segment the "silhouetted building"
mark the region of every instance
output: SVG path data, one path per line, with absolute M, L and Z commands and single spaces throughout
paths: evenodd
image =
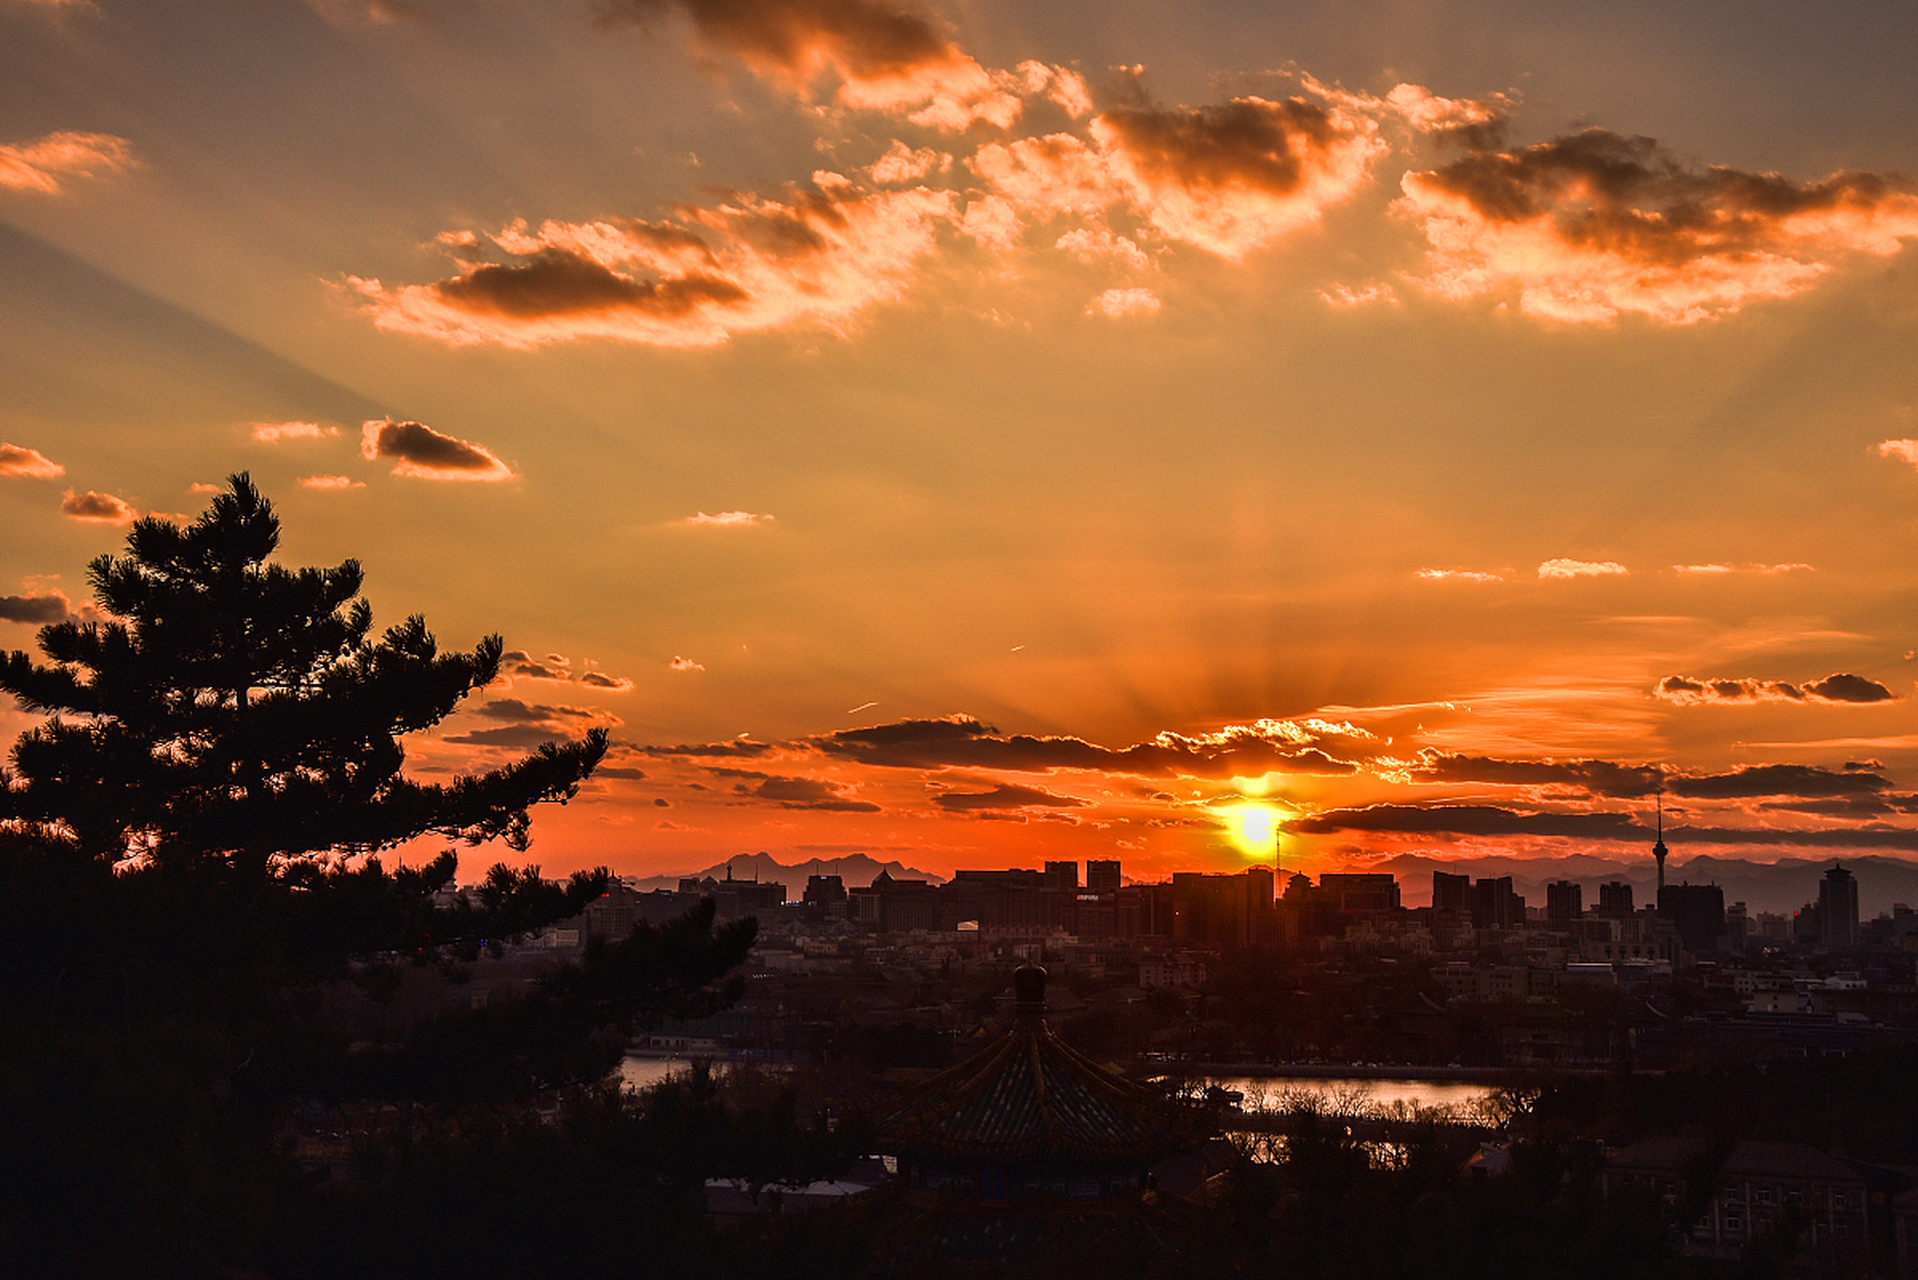
M 1432 905 L 1435 910 L 1453 912 L 1463 915 L 1471 913 L 1472 892 L 1470 876 L 1433 871 Z
M 1376 913 L 1400 909 L 1399 887 L 1395 876 L 1383 873 L 1325 873 L 1320 876 L 1319 891 L 1335 903 L 1339 911 L 1347 913 Z
M 1472 886 L 1471 911 L 1474 927 L 1487 929 L 1508 929 L 1522 926 L 1525 920 L 1525 900 L 1514 891 L 1512 878 L 1508 876 L 1495 878 L 1480 878 Z
M 1725 907 L 1722 887 L 1715 885 L 1694 885 L 1684 883 L 1677 885 L 1666 885 L 1658 890 L 1657 915 L 1671 921 L 1686 951 L 1696 953 L 1718 950 L 1726 933 Z
M 1079 887 L 1079 869 L 1076 861 L 1049 861 L 1044 862 L 1043 882 L 1044 888 L 1076 891 Z
M 1599 885 L 1599 902 L 1596 914 L 1609 918 L 1622 919 L 1631 916 L 1634 911 L 1634 891 L 1629 883 L 1622 881 L 1610 881 Z
M 1117 893 L 1122 884 L 1121 863 L 1118 859 L 1106 860 L 1088 860 L 1086 866 L 1085 887 L 1088 892 L 1099 894 Z
M 1859 925 L 1858 886 L 1853 874 L 1835 863 L 1820 882 L 1817 907 L 1818 937 L 1822 945 L 1836 949 L 1856 949 L 1859 941 Z
M 806 905 L 825 907 L 830 911 L 836 904 L 840 909 L 839 914 L 843 915 L 849 894 L 839 874 L 809 876 L 802 898 Z
M 1546 898 L 1547 921 L 1555 925 L 1568 926 L 1579 920 L 1583 916 L 1582 899 L 1582 887 L 1576 882 L 1561 880 L 1548 883 Z

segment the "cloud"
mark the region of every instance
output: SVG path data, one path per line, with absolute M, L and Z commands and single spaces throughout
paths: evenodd
M 467 745 L 522 748 L 557 739 L 569 739 L 591 727 L 619 725 L 619 718 L 597 709 L 558 704 L 538 704 L 515 698 L 490 698 L 467 713 L 486 720 L 504 722 L 497 727 L 482 728 L 444 737 L 445 742 Z
M 1745 572 L 1769 575 L 1813 570 L 1813 566 L 1800 562 L 1769 564 L 1755 563 L 1742 566 L 1714 562 L 1702 564 L 1681 564 L 1672 566 L 1674 571 L 1682 574 L 1704 576 L 1719 576 Z
M 556 681 L 570 681 L 573 677 L 568 660 L 559 654 L 547 654 L 544 659 L 534 658 L 528 651 L 515 649 L 502 654 L 502 671 L 506 676 Z
M 1660 786 L 1664 773 L 1654 766 L 1627 766 L 1597 759 L 1516 761 L 1445 753 L 1429 750 L 1420 754 L 1419 763 L 1410 773 L 1415 780 L 1448 783 L 1485 783 L 1510 786 L 1571 786 L 1605 798 L 1636 798 L 1655 794 Z
M 809 188 L 788 192 L 782 201 L 739 192 L 714 208 L 683 208 L 672 221 L 621 220 L 582 224 L 546 222 L 534 233 L 517 223 L 491 238 L 511 262 L 468 264 L 465 273 L 434 284 L 387 287 L 377 280 L 349 279 L 380 328 L 432 337 L 455 346 L 485 342 L 526 349 L 553 342 L 598 338 L 672 347 L 717 345 L 736 334 L 810 323 L 831 328 L 904 291 L 915 265 L 936 248 L 938 228 L 956 222 L 955 195 L 922 187 L 892 191 L 863 191 L 838 174 L 819 172 Z
M 1132 240 L 1103 227 L 1080 227 L 1062 234 L 1055 243 L 1055 248 L 1065 252 L 1083 264 L 1092 265 L 1107 261 L 1114 261 L 1133 270 L 1146 270 L 1153 264 L 1144 251 Z
M 1783 796 L 1812 798 L 1880 793 L 1891 789 L 1891 782 L 1881 775 L 1868 771 L 1834 771 L 1815 766 L 1788 764 L 1747 766 L 1722 775 L 1671 775 L 1664 784 L 1670 794 L 1692 799 L 1735 799 Z
M 523 749 L 566 738 L 565 732 L 554 727 L 535 724 L 524 724 L 474 730 L 466 733 L 446 736 L 443 741 L 453 744 Z
M 119 525 L 130 524 L 140 516 L 137 510 L 118 496 L 90 491 L 77 495 L 70 489 L 65 495 L 61 504 L 62 512 L 76 521 Z
M 62 190 L 66 178 L 93 176 L 96 172 L 121 170 L 134 166 L 131 145 L 126 139 L 106 134 L 78 132 L 54 132 L 31 142 L 0 146 L 0 187 L 54 194 Z
M 1538 566 L 1537 573 L 1540 579 L 1564 579 L 1568 578 L 1625 575 L 1630 571 L 1623 565 L 1616 562 L 1591 562 L 1572 559 L 1559 558 L 1545 561 Z
M 962 811 L 1016 809 L 1026 807 L 1064 808 L 1085 807 L 1089 802 L 1073 797 L 1057 795 L 1040 789 L 1002 783 L 989 791 L 980 793 L 947 792 L 934 796 L 934 803 L 946 809 Z
M 66 472 L 63 466 L 50 460 L 36 450 L 7 443 L 0 445 L 0 476 L 18 476 L 43 479 L 57 478 Z
M 928 148 L 912 149 L 903 140 L 895 139 L 881 158 L 869 167 L 868 172 L 873 181 L 884 184 L 896 184 L 920 180 L 936 169 L 942 170 L 950 167 L 953 156 Z
M 1371 119 L 1297 97 L 1279 103 L 1247 96 L 1219 105 L 1195 108 L 1118 107 L 1094 117 L 1089 128 L 1117 182 L 1147 219 L 1164 234 L 1231 260 L 1318 220 L 1325 208 L 1350 196 L 1366 178 L 1371 163 L 1386 150 Z
M 1788 297 L 1809 287 L 1849 253 L 1889 256 L 1918 231 L 1918 198 L 1901 183 L 1869 173 L 1845 172 L 1812 184 L 1715 165 L 1702 170 L 1685 166 L 1653 139 L 1594 129 L 1516 150 L 1476 149 L 1444 168 L 1406 173 L 1397 210 L 1417 223 L 1430 244 L 1427 275 L 1415 281 L 1435 296 L 1463 299 L 1516 290 L 1525 314 L 1565 322 L 1610 322 L 1624 311 L 1665 323 L 1686 324 L 1733 314 L 1755 299 Z
M 253 438 L 264 443 L 275 443 L 287 440 L 319 439 L 338 436 L 338 426 L 322 426 L 316 423 L 300 421 L 279 422 L 281 423 L 257 422 L 251 425 Z
M 703 664 L 688 658 L 676 655 L 669 664 L 669 669 L 676 672 L 701 672 L 705 670 Z
M 1492 572 L 1448 569 L 1424 568 L 1416 571 L 1416 577 L 1424 580 L 1443 581 L 1464 581 L 1478 583 L 1502 581 L 1501 575 Z
M 1161 301 L 1150 289 L 1139 287 L 1110 288 L 1096 297 L 1086 308 L 1086 314 L 1101 314 L 1114 319 L 1128 316 L 1157 314 L 1161 307 Z
M 1033 62 L 1014 74 L 988 72 L 919 15 L 881 0 L 601 0 L 600 10 L 606 17 L 643 20 L 675 7 L 684 10 L 707 50 L 736 58 L 758 76 L 810 101 L 820 80 L 838 80 L 832 99 L 841 107 L 903 114 L 923 126 L 955 130 L 979 121 L 1006 128 L 1022 110 L 1018 94 L 1044 92 L 1058 74 Z
M 44 594 L 31 594 L 23 596 L 0 596 L 0 621 L 33 624 L 48 624 L 66 621 L 70 612 L 70 602 L 64 594 L 55 591 Z
M 1814 702 L 1848 704 L 1869 704 L 1895 700 L 1896 696 L 1888 687 L 1875 681 L 1849 673 L 1836 673 L 1823 679 L 1799 685 L 1784 681 L 1751 678 L 1702 680 L 1676 675 L 1663 677 L 1654 688 L 1654 696 L 1682 705 L 1755 703 L 1766 702 Z
M 820 779 L 759 774 L 741 770 L 715 769 L 720 776 L 743 778 L 749 780 L 735 783 L 734 793 L 746 797 L 771 801 L 783 808 L 847 812 L 873 813 L 880 811 L 880 806 L 852 798 L 845 785 Z
M 1342 284 L 1336 285 L 1333 289 L 1319 291 L 1319 298 L 1329 305 L 1341 307 L 1355 307 L 1380 302 L 1398 305 L 1400 299 L 1394 287 L 1388 283 L 1376 283 L 1355 289 Z
M 1591 813 L 1521 812 L 1494 806 L 1418 806 L 1385 804 L 1359 808 L 1334 810 L 1284 823 L 1286 831 L 1301 834 L 1329 834 L 1351 831 L 1422 836 L 1563 838 L 1641 844 L 1653 833 L 1622 813 Z M 1918 830 L 1871 828 L 1796 830 L 1690 826 L 1666 827 L 1665 836 L 1678 845 L 1734 844 L 1778 847 L 1877 848 L 1918 849 Z
M 1884 440 L 1873 447 L 1880 456 L 1896 459 L 1918 468 L 1918 440 L 1908 439 Z
M 578 681 L 583 686 L 613 692 L 627 692 L 634 688 L 634 683 L 631 679 L 614 676 L 595 670 L 587 670 L 580 675 Z
M 688 757 L 695 758 L 757 757 L 773 754 L 774 748 L 771 744 L 742 739 L 734 739 L 723 743 L 703 744 L 686 744 L 674 746 L 647 746 L 638 748 L 639 754 L 660 758 Z
M 807 740 L 807 745 L 825 754 L 885 767 L 914 768 L 969 767 L 1045 773 L 1057 769 L 1096 770 L 1145 776 L 1254 777 L 1274 772 L 1335 776 L 1356 773 L 1356 765 L 1329 755 L 1318 743 L 1363 733 L 1351 727 L 1264 720 L 1251 725 L 1229 725 L 1215 733 L 1195 736 L 1161 733 L 1151 741 L 1113 750 L 1072 736 L 1005 735 L 967 715 L 941 719 L 904 721 L 840 731 Z
M 1639 840 L 1646 834 L 1627 813 L 1522 812 L 1489 805 L 1420 805 L 1381 804 L 1365 807 L 1334 810 L 1285 822 L 1286 831 L 1303 834 L 1328 834 L 1343 831 L 1409 834 L 1447 834 L 1463 836 L 1526 836 L 1571 837 L 1598 840 Z
M 495 482 L 518 478 L 506 464 L 484 447 L 444 435 L 417 421 L 396 421 L 391 419 L 367 420 L 362 427 L 361 455 L 368 460 L 394 459 L 393 475 L 421 479 Z
M 678 522 L 687 526 L 733 528 L 750 527 L 775 521 L 771 514 L 760 514 L 735 510 L 710 515 L 702 511 Z
M 340 475 L 315 475 L 300 478 L 297 483 L 304 488 L 319 490 L 343 490 L 365 488 L 365 483 Z

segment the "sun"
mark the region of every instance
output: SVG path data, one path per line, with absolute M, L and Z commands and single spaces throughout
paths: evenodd
M 1237 806 L 1227 814 L 1228 830 L 1232 840 L 1247 857 L 1265 857 L 1273 853 L 1278 835 L 1280 813 L 1274 806 L 1255 802 L 1248 802 Z

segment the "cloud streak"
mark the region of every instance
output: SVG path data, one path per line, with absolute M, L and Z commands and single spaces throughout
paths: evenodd
M 134 166 L 131 144 L 126 139 L 106 134 L 68 131 L 51 133 L 30 142 L 0 146 L 0 187 L 56 195 L 64 190 L 69 179 L 123 170 Z
M 1836 673 L 1823 679 L 1800 685 L 1784 681 L 1753 678 L 1725 679 L 1698 679 L 1677 675 L 1663 677 L 1653 689 L 1656 697 L 1682 705 L 1740 704 L 1786 702 L 1865 705 L 1892 701 L 1897 698 L 1890 688 L 1876 681 L 1849 673 Z

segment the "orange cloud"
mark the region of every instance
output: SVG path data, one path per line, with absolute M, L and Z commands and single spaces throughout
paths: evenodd
M 1918 468 L 1918 440 L 1908 439 L 1884 440 L 1875 446 L 1875 450 L 1880 456 L 1897 459 Z
M 1112 318 L 1156 314 L 1161 308 L 1161 301 L 1150 289 L 1138 287 L 1108 289 L 1095 298 L 1086 310 L 1088 314 L 1102 314 Z
M 76 176 L 93 176 L 96 172 L 122 170 L 134 165 L 130 142 L 112 135 L 69 131 L 52 133 L 31 142 L 14 145 L 0 145 L 0 187 L 54 194 L 61 191 L 66 178 Z
M 1233 260 L 1286 234 L 1317 221 L 1325 208 L 1351 195 L 1366 178 L 1371 163 L 1387 149 L 1372 120 L 1334 105 L 1325 107 L 1298 97 L 1280 103 L 1247 96 L 1219 106 L 1196 108 L 1117 107 L 1094 118 L 1090 127 L 1113 172 L 1142 213 L 1164 234 Z
M 517 478 L 511 468 L 484 447 L 439 433 L 421 422 L 384 419 L 364 422 L 360 452 L 367 460 L 394 459 L 393 475 L 420 479 L 497 482 Z
M 61 507 L 62 512 L 76 521 L 117 525 L 129 524 L 138 518 L 138 511 L 118 496 L 90 491 L 77 495 L 70 489 L 64 496 Z
M 63 592 L 55 590 L 44 593 L 19 596 L 0 596 L 0 621 L 33 624 L 49 624 L 64 621 L 70 616 L 70 602 Z
M 316 439 L 337 436 L 339 429 L 335 426 L 323 426 L 310 422 L 293 421 L 277 423 L 259 422 L 252 424 L 253 439 L 266 443 L 275 443 L 285 440 Z
M 769 514 L 759 514 L 743 511 L 728 511 L 710 515 L 702 511 L 679 522 L 683 525 L 733 528 L 750 527 L 774 521 L 774 517 Z
M 1625 566 L 1616 562 L 1591 562 L 1562 558 L 1546 560 L 1538 566 L 1537 574 L 1540 579 L 1562 579 L 1569 578 L 1625 575 L 1630 571 Z
M 364 482 L 354 481 L 349 477 L 341 475 L 315 475 L 299 478 L 298 483 L 301 487 L 318 490 L 346 490 L 366 487 Z
M 669 664 L 669 669 L 676 672 L 701 672 L 705 670 L 703 664 L 682 656 L 675 656 Z
M 1417 570 L 1416 576 L 1422 580 L 1443 581 L 1465 581 L 1479 583 L 1502 581 L 1501 575 L 1492 572 L 1430 568 Z
M 518 223 L 492 238 L 515 263 L 478 265 L 445 282 L 388 289 L 377 280 L 350 279 L 382 329 L 421 334 L 452 344 L 492 343 L 521 348 L 584 338 L 605 338 L 664 346 L 715 346 L 737 333 L 809 323 L 830 327 L 902 292 L 916 263 L 935 249 L 937 228 L 956 217 L 952 193 L 919 188 L 882 192 L 860 191 L 840 175 L 821 172 L 810 189 L 791 193 L 784 202 L 742 193 L 714 208 L 686 208 L 670 222 L 544 223 L 535 234 Z
M 1847 253 L 1891 254 L 1918 231 L 1918 195 L 1875 174 L 1847 172 L 1810 184 L 1723 167 L 1687 168 L 1651 138 L 1621 136 L 1599 128 L 1513 151 L 1476 150 L 1442 169 L 1407 173 L 1396 208 L 1419 224 L 1430 245 L 1428 273 L 1416 282 L 1438 297 L 1463 299 L 1515 289 L 1526 314 L 1566 322 L 1607 322 L 1632 311 L 1665 323 L 1686 324 L 1736 313 L 1754 299 L 1787 297 L 1806 289 Z
M 47 479 L 59 477 L 65 473 L 65 468 L 34 449 L 6 443 L 0 445 L 0 476 L 20 476 L 32 478 Z
M 1094 145 L 1064 133 L 981 147 L 969 163 L 993 191 L 1030 215 L 1043 218 L 1063 213 L 1092 213 L 1123 203 L 1165 235 L 1232 260 L 1318 220 L 1325 208 L 1351 195 L 1366 178 L 1371 163 L 1386 150 L 1373 119 L 1335 104 L 1323 105 L 1298 97 L 1280 103 L 1248 96 L 1208 108 L 1116 107 L 1095 117 L 1088 126 Z
M 1053 89 L 1054 96 L 1072 101 L 1072 88 L 1054 84 L 1071 74 L 1028 62 L 1015 73 L 988 72 L 919 15 L 880 0 L 603 0 L 602 11 L 610 18 L 644 20 L 675 6 L 684 10 L 707 50 L 736 58 L 757 75 L 809 101 L 821 79 L 837 79 L 834 101 L 847 108 L 899 113 L 924 126 L 956 131 L 980 121 L 1004 129 L 1021 113 L 1020 95 Z

